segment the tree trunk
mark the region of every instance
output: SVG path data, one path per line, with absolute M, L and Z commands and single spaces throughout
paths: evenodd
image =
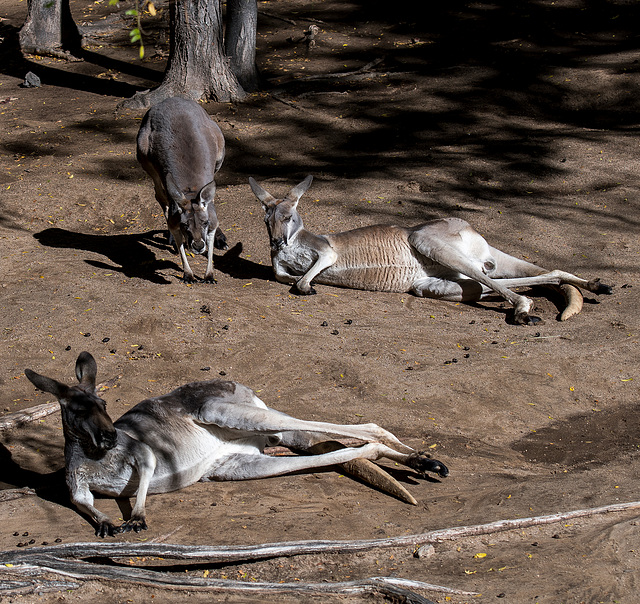
M 246 94 L 233 73 L 223 51 L 223 24 L 219 0 L 176 0 L 170 3 L 170 19 L 171 43 L 169 59 L 163 81 L 159 87 L 150 91 L 138 93 L 120 105 L 126 108 L 143 108 L 152 106 L 171 96 L 184 96 L 197 101 L 204 100 L 223 102 L 241 100 Z
M 69 0 L 27 0 L 28 12 L 26 21 L 19 33 L 20 49 L 25 53 L 47 55 L 62 58 L 72 58 L 71 53 L 81 49 L 81 35 L 73 19 L 70 9 Z
M 256 48 L 257 17 L 258 15 L 257 0 L 228 0 L 226 16 L 225 51 L 230 60 L 231 69 L 244 89 L 248 91 L 256 91 L 259 86 L 259 76 L 255 60 Z

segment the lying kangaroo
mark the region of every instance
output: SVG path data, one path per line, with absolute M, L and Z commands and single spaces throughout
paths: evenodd
M 170 234 L 178 249 L 182 262 L 185 282 L 193 282 L 195 278 L 187 260 L 185 246 L 195 254 L 207 254 L 207 265 L 204 282 L 215 282 L 213 275 L 213 248 L 227 249 L 226 239 L 220 228 L 214 205 L 215 185 L 214 177 L 223 162 L 225 154 L 225 142 L 220 128 L 197 102 L 174 96 L 165 100 L 151 108 L 144 117 L 137 138 L 137 158 L 154 183 L 156 198 L 163 210 Z
M 610 294 L 613 289 L 596 279 L 588 281 L 558 270 L 550 271 L 511 256 L 491 246 L 466 221 L 456 218 L 437 219 L 409 228 L 381 225 L 370 226 L 334 234 L 315 235 L 306 230 L 296 208 L 300 198 L 310 186 L 313 177 L 309 176 L 282 198 L 277 200 L 251 177 L 248 182 L 265 210 L 265 221 L 270 239 L 272 263 L 277 281 L 293 284 L 300 294 L 315 294 L 311 282 L 352 288 L 377 291 L 410 292 L 418 296 L 461 302 L 475 301 L 498 294 L 514 306 L 516 324 L 536 324 L 540 319 L 529 314 L 533 304 L 529 298 L 512 292 L 510 288 L 539 285 L 560 285 L 568 304 L 559 319 L 564 320 L 582 310 L 582 296 L 577 287 L 599 294 Z
M 97 365 L 91 354 L 82 351 L 76 362 L 77 386 L 69 386 L 28 369 L 24 373 L 36 387 L 54 395 L 60 403 L 65 442 L 65 460 L 67 480 L 72 502 L 97 524 L 96 534 L 102 537 L 124 531 L 146 529 L 145 502 L 148 493 L 163 493 L 183 488 L 198 481 L 251 479 L 275 476 L 307 469 L 324 467 L 360 459 L 375 460 L 384 457 L 407 466 L 422 474 L 429 470 L 445 478 L 449 472 L 444 464 L 401 443 L 394 435 L 374 424 L 344 425 L 300 420 L 269 408 L 248 387 L 232 382 L 219 380 L 189 383 L 165 395 L 144 400 L 128 411 L 113 424 L 106 410 L 106 403 L 96 395 L 95 384 Z M 344 448 L 320 455 L 271 457 L 263 453 L 265 446 L 279 443 L 297 449 L 309 449 L 318 444 L 319 435 L 332 435 L 359 439 L 369 443 L 357 448 Z M 94 506 L 92 491 L 114 497 L 137 495 L 131 518 L 118 527 Z

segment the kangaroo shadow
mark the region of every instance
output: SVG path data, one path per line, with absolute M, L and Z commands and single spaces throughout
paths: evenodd
M 266 281 L 273 278 L 273 272 L 271 266 L 264 265 L 239 257 L 243 250 L 242 242 L 238 242 L 222 256 L 214 256 L 214 265 L 217 270 L 234 278 L 239 279 L 260 279 Z
M 106 256 L 113 264 L 91 259 L 85 259 L 86 263 L 97 268 L 119 272 L 130 278 L 141 278 L 157 284 L 167 284 L 172 283 L 158 272 L 162 270 L 173 269 L 180 271 L 181 267 L 172 261 L 162 259 L 158 260 L 149 246 L 162 250 L 171 250 L 163 231 L 156 230 L 138 234 L 98 235 L 80 233 L 58 228 L 49 228 L 33 235 L 43 246 L 58 248 L 67 248 L 88 251 Z
M 43 499 L 70 509 L 75 509 L 70 500 L 66 484 L 64 467 L 47 473 L 40 473 L 22 466 L 14 460 L 11 452 L 4 444 L 0 442 L 0 467 L 2 467 L 2 480 L 0 484 L 0 491 L 13 488 L 29 488 L 34 490 L 37 496 Z M 34 447 L 41 444 L 33 442 Z
M 140 278 L 158 284 L 168 284 L 172 282 L 158 272 L 169 269 L 182 272 L 181 266 L 170 260 L 158 259 L 150 247 L 175 253 L 175 249 L 167 240 L 166 231 L 156 230 L 138 234 L 98 235 L 80 233 L 58 228 L 49 228 L 33 235 L 43 246 L 83 250 L 106 256 L 113 264 L 91 259 L 85 259 L 86 263 L 97 268 L 119 272 L 130 278 Z M 222 256 L 214 256 L 214 264 L 216 269 L 236 279 L 256 279 L 269 280 L 272 275 L 271 268 L 240 257 L 243 243 L 239 242 Z

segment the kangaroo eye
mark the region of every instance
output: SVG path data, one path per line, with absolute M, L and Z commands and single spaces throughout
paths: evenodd
M 283 222 L 287 222 L 291 221 L 292 217 L 290 216 L 286 216 L 283 220 Z

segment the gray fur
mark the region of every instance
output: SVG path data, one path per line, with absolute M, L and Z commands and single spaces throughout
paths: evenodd
M 172 96 L 151 108 L 144 117 L 137 138 L 137 158 L 154 183 L 156 198 L 163 210 L 170 233 L 178 249 L 183 266 L 185 282 L 193 282 L 195 278 L 187 260 L 185 247 L 195 254 L 207 254 L 207 266 L 204 282 L 213 282 L 213 248 L 226 249 L 226 239 L 220 228 L 214 204 L 215 188 L 214 177 L 222 164 L 225 154 L 225 142 L 221 130 L 202 107 L 195 101 Z
M 306 230 L 296 208 L 301 196 L 310 186 L 312 179 L 310 175 L 283 198 L 277 199 L 250 177 L 249 184 L 262 205 L 270 241 L 272 263 L 277 280 L 294 285 L 300 294 L 314 294 L 312 282 L 356 289 L 413 293 L 419 296 L 458 302 L 472 302 L 497 294 L 514 305 L 514 315 L 516 323 L 531 324 L 540 320 L 528 314 L 533 304 L 529 298 L 514 293 L 511 288 L 539 285 L 560 286 L 567 300 L 567 307 L 561 316 L 563 320 L 581 311 L 582 297 L 577 287 L 597 293 L 611 293 L 611 288 L 596 280 L 588 281 L 559 270 L 550 271 L 511 256 L 492 247 L 466 221 L 456 218 L 437 219 L 409 228 L 396 226 L 376 225 L 333 234 L 315 235 Z
M 95 522 L 97 535 L 104 536 L 123 531 L 146 529 L 145 501 L 147 494 L 174 491 L 199 481 L 251 479 L 274 476 L 312 468 L 324 467 L 357 459 L 375 460 L 384 457 L 423 472 L 430 470 L 446 477 L 448 471 L 444 464 L 417 452 L 400 442 L 394 435 L 374 424 L 342 425 L 300 420 L 269 408 L 248 387 L 232 382 L 219 380 L 189 383 L 167 394 L 142 401 L 112 423 L 104 402 L 95 393 L 96 362 L 87 351 L 79 355 L 76 364 L 77 386 L 69 386 L 26 369 L 25 374 L 36 387 L 55 395 L 60 402 L 65 439 L 65 456 L 67 480 L 72 502 Z M 264 447 L 280 442 L 289 447 L 306 448 L 318 442 L 319 434 L 355 438 L 368 443 L 358 448 L 345 448 L 322 455 L 271 457 L 264 454 Z M 94 506 L 93 492 L 114 497 L 137 497 L 131 518 L 116 527 L 109 518 Z

